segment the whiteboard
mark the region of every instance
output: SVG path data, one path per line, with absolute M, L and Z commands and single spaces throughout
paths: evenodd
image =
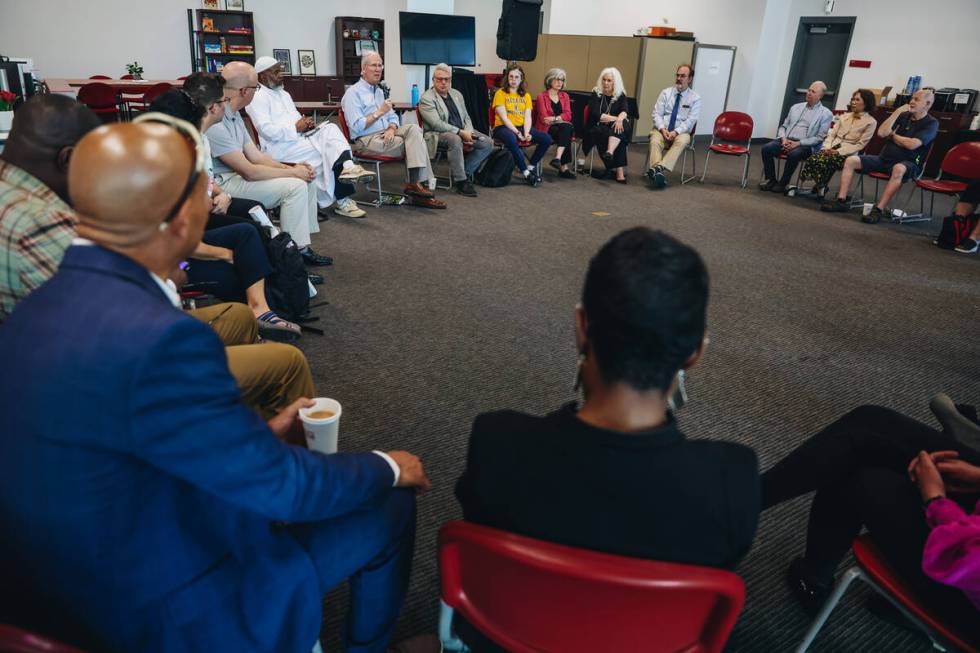
M 727 103 L 736 48 L 732 46 L 721 46 L 696 43 L 694 64 L 695 76 L 691 87 L 701 96 L 701 109 L 697 129 L 697 135 L 711 135 L 716 117 L 727 109 Z

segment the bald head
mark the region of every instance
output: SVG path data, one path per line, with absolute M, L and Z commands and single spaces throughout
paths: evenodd
M 67 182 L 68 163 L 72 148 L 83 136 L 100 125 L 101 121 L 89 108 L 71 98 L 61 95 L 36 95 L 18 109 L 2 158 L 39 179 L 64 199 L 68 201 Z
M 254 96 L 255 88 L 258 84 L 258 75 L 252 65 L 241 61 L 234 61 L 226 64 L 221 73 L 225 80 L 225 97 L 229 98 L 230 108 L 234 111 L 239 111 L 250 103 Z
M 106 125 L 91 132 L 80 141 L 76 147 L 69 171 L 70 197 L 80 217 L 79 234 L 106 246 L 131 247 L 145 243 L 156 235 L 163 220 L 173 211 L 195 168 L 196 154 L 192 143 L 172 127 L 164 124 L 143 122 Z M 206 213 L 206 174 L 202 174 L 185 205 L 204 199 L 203 207 Z

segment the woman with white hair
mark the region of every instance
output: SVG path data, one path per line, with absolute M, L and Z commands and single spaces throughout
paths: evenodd
M 571 121 L 571 109 L 569 95 L 563 91 L 567 74 L 562 68 L 552 68 L 546 74 L 544 81 L 545 91 L 539 94 L 535 101 L 535 129 L 549 134 L 557 145 L 555 156 L 549 164 L 559 171 L 559 176 L 563 178 L 574 179 L 576 175 L 568 169 L 568 164 L 571 160 L 571 141 L 573 134 L 573 127 Z
M 628 102 L 621 74 L 615 67 L 604 68 L 600 74 L 588 103 L 588 110 L 583 141 L 584 153 L 588 153 L 594 146 L 599 152 L 606 169 L 605 174 L 593 173 L 593 176 L 605 178 L 613 177 L 618 183 L 627 183 L 625 172 L 627 161 L 627 147 L 631 137 L 633 122 L 628 113 Z

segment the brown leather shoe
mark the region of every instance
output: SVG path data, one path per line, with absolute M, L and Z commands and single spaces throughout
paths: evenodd
M 418 182 L 416 183 L 406 185 L 403 190 L 404 193 L 415 197 L 432 198 L 435 196 L 422 183 Z
M 436 209 L 446 209 L 447 207 L 446 203 L 432 197 L 422 197 L 416 196 L 411 198 L 411 205 L 422 207 Z
M 442 653 L 443 648 L 439 639 L 435 634 L 425 634 L 423 635 L 417 635 L 401 641 L 391 646 L 389 650 L 392 653 Z

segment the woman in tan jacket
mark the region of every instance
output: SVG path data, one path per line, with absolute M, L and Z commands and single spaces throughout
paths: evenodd
M 874 134 L 877 122 L 869 113 L 874 106 L 874 96 L 868 89 L 859 89 L 852 96 L 849 106 L 850 111 L 839 116 L 831 128 L 820 150 L 806 160 L 800 175 L 800 180 L 812 179 L 815 183 L 812 193 L 820 195 L 825 194 L 830 180 L 837 171 L 841 170 L 845 159 L 850 155 L 860 152 L 866 147 Z

